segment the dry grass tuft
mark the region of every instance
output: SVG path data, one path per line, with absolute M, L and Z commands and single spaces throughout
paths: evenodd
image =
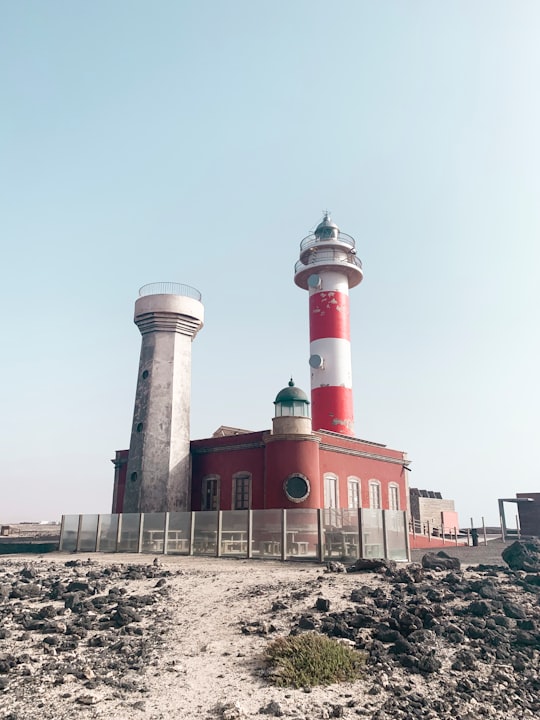
M 366 655 L 325 636 L 314 633 L 305 633 L 300 635 L 278 638 L 269 645 L 266 651 L 266 660 L 270 668 L 269 678 L 275 684 L 281 687 L 308 687 L 356 680 L 366 662 Z

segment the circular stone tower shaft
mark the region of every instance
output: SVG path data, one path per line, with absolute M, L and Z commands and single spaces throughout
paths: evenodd
M 362 263 L 356 256 L 355 242 L 352 237 L 341 232 L 327 213 L 312 235 L 305 238 L 300 244 L 300 258 L 295 267 L 295 283 L 300 287 L 309 291 L 310 349 L 312 424 L 314 430 L 328 430 L 350 436 L 354 435 L 353 420 L 352 368 L 350 340 L 349 289 L 359 284 L 363 280 Z
M 146 512 L 189 511 L 191 499 L 190 428 L 191 366 L 191 343 L 203 324 L 204 310 L 199 292 L 193 288 L 175 283 L 156 283 L 143 287 L 135 304 L 135 321 L 142 335 L 140 359 L 127 472 L 123 512 Z

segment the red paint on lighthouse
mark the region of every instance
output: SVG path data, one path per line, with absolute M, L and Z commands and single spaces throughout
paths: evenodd
M 312 400 L 312 427 L 320 429 L 324 429 L 350 436 L 353 435 L 352 421 L 353 415 L 353 398 L 352 389 L 340 387 L 320 387 L 312 390 L 311 396 Z
M 350 335 L 349 289 L 360 283 L 363 277 L 361 261 L 356 257 L 355 242 L 353 238 L 341 232 L 327 213 L 313 234 L 305 238 L 300 244 L 300 258 L 295 267 L 295 283 L 300 287 L 309 291 L 311 394 L 313 430 L 326 430 L 350 436 L 354 436 L 354 429 Z
M 349 297 L 345 293 L 334 291 L 329 292 L 320 292 L 312 294 L 309 299 L 310 327 L 310 341 L 326 338 L 339 338 L 350 340 Z

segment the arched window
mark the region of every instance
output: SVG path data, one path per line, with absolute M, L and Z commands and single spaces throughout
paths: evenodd
M 207 475 L 202 479 L 201 490 L 201 510 L 206 511 L 215 510 L 219 510 L 219 501 L 220 479 L 219 475 Z
M 324 480 L 324 512 L 323 521 L 326 526 L 336 526 L 340 525 L 339 511 L 337 509 L 339 505 L 338 488 L 338 476 L 333 473 L 325 473 L 323 478 Z
M 251 473 L 247 472 L 238 472 L 233 475 L 233 485 L 232 508 L 234 510 L 240 510 L 249 509 L 251 506 Z
M 332 473 L 324 473 L 324 508 L 338 508 L 338 476 Z
M 374 478 L 369 481 L 369 505 L 371 509 L 381 509 L 381 489 L 380 482 Z
M 392 510 L 396 510 L 396 511 L 400 509 L 399 496 L 399 486 L 395 483 L 389 483 L 389 509 Z
M 356 509 L 360 507 L 360 479 L 354 476 L 350 476 L 348 479 L 348 509 Z

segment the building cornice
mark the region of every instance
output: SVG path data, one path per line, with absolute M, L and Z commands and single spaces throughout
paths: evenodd
M 318 444 L 320 443 L 320 438 L 312 434 L 294 434 L 269 434 L 264 436 L 263 440 L 264 444 L 267 444 L 278 441 L 309 442 L 314 442 Z
M 225 445 L 206 447 L 191 447 L 191 453 L 196 455 L 201 454 L 205 454 L 225 452 L 252 449 L 263 448 L 265 442 L 259 441 L 255 442 L 238 444 Z
M 401 458 L 393 458 L 386 456 L 359 450 L 355 450 L 343 447 L 321 443 L 320 449 L 332 452 L 335 452 L 358 457 L 362 457 L 368 459 L 386 462 L 392 464 L 396 464 L 404 467 L 408 467 L 411 461 Z

